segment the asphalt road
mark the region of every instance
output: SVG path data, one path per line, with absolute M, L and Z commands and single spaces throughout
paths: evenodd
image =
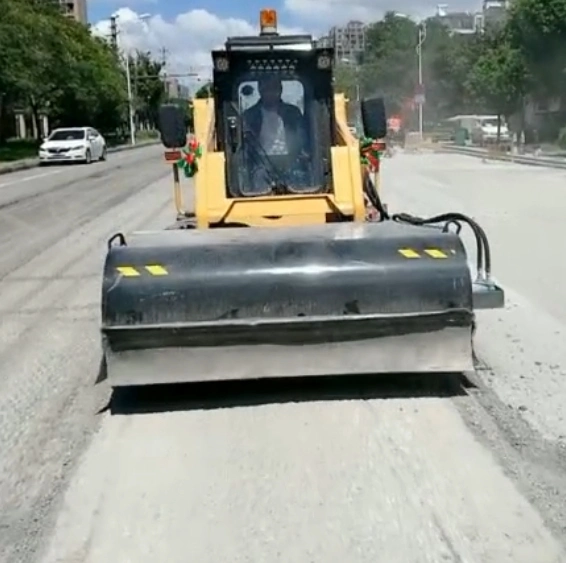
M 371 381 L 364 379 L 187 388 L 154 396 L 124 397 L 113 415 L 107 408 L 110 392 L 99 378 L 100 346 L 98 336 L 100 278 L 106 238 L 116 230 L 162 227 L 171 221 L 170 183 L 156 147 L 113 156 L 108 162 L 32 178 L 38 171 L 6 176 L 0 186 L 0 560 L 9 562 L 79 563 L 266 561 L 377 563 L 405 562 L 566 563 L 563 541 L 566 536 L 565 373 L 566 288 L 560 250 L 566 227 L 560 219 L 566 200 L 563 172 L 484 162 L 456 155 L 398 155 L 384 164 L 384 193 L 392 208 L 423 214 L 446 210 L 467 212 L 481 221 L 492 241 L 496 277 L 508 289 L 509 305 L 505 311 L 481 313 L 477 344 L 480 365 L 471 388 L 456 378 Z

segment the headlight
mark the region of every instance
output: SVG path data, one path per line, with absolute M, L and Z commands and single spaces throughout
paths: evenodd
M 47 150 L 47 148 L 46 147 L 42 145 L 41 147 L 40 145 L 39 151 L 44 152 L 48 151 Z

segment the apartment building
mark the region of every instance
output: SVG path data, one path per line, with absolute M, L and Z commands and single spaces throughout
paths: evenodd
M 436 17 L 444 23 L 452 34 L 458 34 L 462 35 L 478 33 L 483 31 L 486 26 L 497 25 L 504 23 L 511 0 L 483 0 L 481 12 L 449 12 L 447 4 L 441 4 L 437 5 Z
M 484 0 L 482 12 L 483 20 L 484 25 L 503 24 L 506 18 L 508 9 L 510 4 L 509 0 Z
M 360 21 L 350 21 L 345 26 L 341 27 L 336 26 L 331 29 L 327 37 L 323 38 L 323 41 L 327 42 L 335 48 L 335 56 L 337 61 L 347 61 L 353 64 L 359 63 L 364 52 L 366 43 L 366 35 L 367 25 Z
M 482 14 L 466 11 L 452 12 L 448 11 L 448 4 L 437 5 L 436 18 L 442 22 L 448 29 L 450 33 L 464 35 L 473 34 L 480 30 L 482 25 Z
M 188 99 L 190 96 L 190 88 L 184 84 L 180 82 L 177 78 L 165 76 L 163 79 L 164 86 L 166 94 L 169 99 Z
M 59 4 L 64 15 L 73 18 L 77 21 L 86 25 L 87 23 L 87 0 L 52 0 Z

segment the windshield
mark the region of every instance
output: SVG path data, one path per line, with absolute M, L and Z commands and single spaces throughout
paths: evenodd
M 313 125 L 308 106 L 313 100 L 308 80 L 288 73 L 273 71 L 242 75 L 235 83 L 235 98 L 243 129 L 242 143 L 237 156 L 237 168 L 239 192 L 243 195 L 264 195 L 279 190 L 283 193 L 309 193 L 319 191 L 322 179 L 313 164 L 313 152 L 312 137 Z
M 48 140 L 52 141 L 71 140 L 83 140 L 85 137 L 85 131 L 77 129 L 60 129 L 52 132 L 48 139 Z
M 488 120 L 483 120 L 481 123 L 482 127 L 497 127 L 498 121 L 497 123 L 497 119 L 486 119 Z M 502 121 L 501 126 L 502 128 L 504 125 Z

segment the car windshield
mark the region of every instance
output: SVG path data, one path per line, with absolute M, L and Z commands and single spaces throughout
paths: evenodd
M 323 183 L 322 178 L 318 178 L 312 163 L 312 144 L 311 125 L 307 108 L 312 101 L 308 80 L 299 76 L 287 75 L 283 76 L 276 71 L 272 73 L 249 74 L 241 75 L 235 84 L 238 112 L 242 119 L 244 131 L 242 147 L 238 160 L 238 182 L 241 192 L 246 195 L 259 195 L 271 192 L 274 186 L 283 186 L 287 191 L 308 193 L 319 190 L 317 186 Z
M 78 129 L 62 129 L 53 131 L 48 140 L 52 141 L 73 140 L 83 140 L 85 137 L 85 131 Z

